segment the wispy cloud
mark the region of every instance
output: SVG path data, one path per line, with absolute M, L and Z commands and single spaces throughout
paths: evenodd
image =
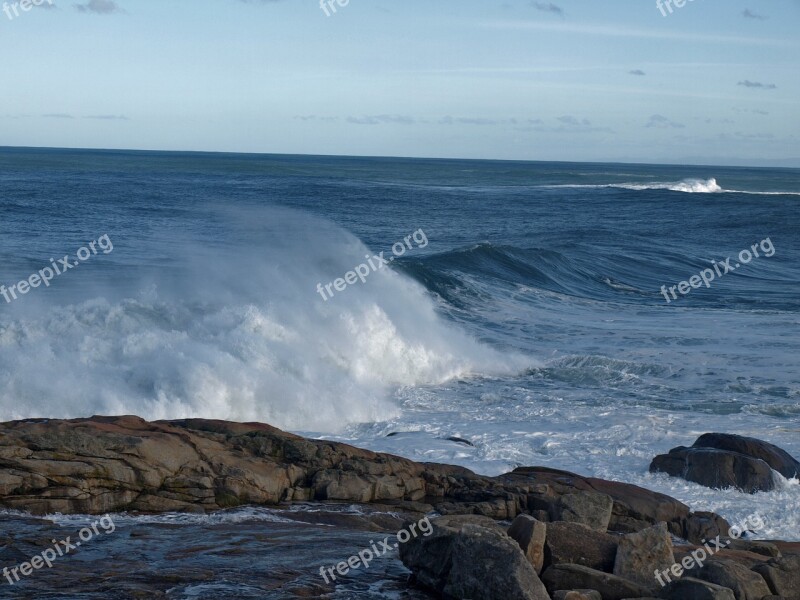
M 412 117 L 403 115 L 396 115 L 382 114 L 380 115 L 372 115 L 357 117 L 351 116 L 347 117 L 347 122 L 362 125 L 374 125 L 390 123 L 395 124 L 414 124 L 415 121 Z
M 630 75 L 641 76 L 645 76 L 646 74 L 643 70 L 639 69 L 634 69 L 636 70 L 630 70 L 629 73 Z
M 798 46 L 798 41 L 775 38 L 758 38 L 743 36 L 714 35 L 661 30 L 655 29 L 623 27 L 613 24 L 590 25 L 565 22 L 547 22 L 518 20 L 512 21 L 500 20 L 487 22 L 483 26 L 495 29 L 544 31 L 553 33 L 574 34 L 582 36 L 625 37 L 650 39 L 677 40 L 683 40 L 701 43 L 740 44 L 770 46 Z
M 316 121 L 329 122 L 335 122 L 339 120 L 339 117 L 331 116 L 320 116 L 311 114 L 313 115 L 298 115 L 294 116 L 294 120 L 300 120 L 306 122 Z
M 72 119 L 76 118 L 73 115 L 64 113 L 46 113 L 48 114 L 44 114 L 41 116 L 45 118 L 66 119 Z
M 129 120 L 127 116 L 121 115 L 90 115 L 82 117 L 86 119 L 103 120 L 121 120 L 125 121 Z
M 660 114 L 655 114 L 650 117 L 649 121 L 645 124 L 645 128 L 676 129 L 681 129 L 685 128 L 685 125 L 680 123 L 675 122 Z
M 528 119 L 527 123 L 533 126 L 525 126 L 516 128 L 518 131 L 543 133 L 579 134 L 592 133 L 613 133 L 613 130 L 607 127 L 602 127 L 594 126 L 591 121 L 585 118 L 581 118 L 571 115 L 564 115 L 554 119 L 557 125 L 549 125 L 541 119 Z
M 737 85 L 749 88 L 772 89 L 777 89 L 777 86 L 774 84 L 767 84 L 759 82 L 756 82 L 748 80 L 740 81 Z
M 768 17 L 754 12 L 749 9 L 745 9 L 742 13 L 742 16 L 747 19 L 762 20 L 766 20 Z
M 540 11 L 547 12 L 558 15 L 559 16 L 564 17 L 564 13 L 563 9 L 559 6 L 553 3 L 538 2 L 534 1 L 535 2 L 531 2 L 531 6 Z
M 114 0 L 89 0 L 83 4 L 74 4 L 74 6 L 79 12 L 99 14 L 105 15 L 117 13 L 124 13 L 124 11 Z

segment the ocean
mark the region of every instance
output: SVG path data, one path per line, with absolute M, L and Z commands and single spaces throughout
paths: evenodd
M 800 541 L 800 484 L 784 480 L 777 491 L 753 495 L 709 489 L 647 470 L 651 458 L 678 445 L 690 445 L 703 432 L 735 433 L 764 439 L 800 456 L 800 169 L 788 169 L 36 149 L 0 149 L 0 283 L 8 289 L 36 273 L 41 281 L 65 257 L 76 266 L 0 299 L 0 416 L 3 420 L 133 413 L 151 420 L 192 416 L 267 423 L 305 435 L 342 441 L 419 460 L 454 463 L 491 476 L 524 465 L 542 465 L 635 484 L 674 496 L 696 510 L 714 510 L 734 522 L 757 510 L 769 524 L 759 537 Z

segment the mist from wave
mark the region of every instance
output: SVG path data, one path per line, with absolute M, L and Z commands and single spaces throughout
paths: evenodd
M 478 343 L 438 315 L 424 288 L 408 277 L 385 267 L 375 272 L 366 283 L 352 286 L 325 303 L 316 292 L 316 283 L 330 281 L 362 262 L 370 250 L 356 237 L 328 221 L 288 209 L 270 208 L 234 211 L 215 208 L 213 216 L 234 243 L 204 244 L 192 233 L 163 239 L 175 252 L 169 269 L 137 271 L 137 280 L 126 284 L 136 294 L 119 294 L 112 282 L 95 281 L 88 300 L 63 305 L 32 294 L 0 323 L 0 412 L 3 419 L 38 417 L 64 418 L 97 414 L 136 414 L 152 419 L 195 417 L 267 422 L 282 428 L 332 431 L 347 423 L 382 420 L 398 414 L 390 397 L 397 386 L 433 385 L 478 374 L 507 373 L 531 364 L 525 358 L 505 356 Z

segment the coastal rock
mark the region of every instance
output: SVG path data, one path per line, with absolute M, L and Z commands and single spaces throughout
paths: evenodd
M 697 566 L 685 572 L 684 576 L 700 579 L 732 590 L 736 600 L 760 600 L 771 593 L 770 589 L 762 576 L 742 565 L 730 560 L 721 559 L 714 557 L 701 566 Z
M 580 476 L 575 474 L 545 467 L 520 467 L 510 473 L 494 478 L 511 488 L 516 488 L 527 494 L 525 504 L 528 512 L 542 518 L 560 513 L 559 498 L 566 494 L 584 491 L 606 494 L 614 500 L 608 530 L 622 533 L 632 533 L 665 521 L 671 533 L 679 537 L 697 543 L 717 535 L 727 535 L 730 525 L 718 515 L 711 513 L 692 513 L 686 505 L 668 496 L 630 484 Z
M 518 543 L 526 557 L 534 568 L 537 574 L 541 573 L 544 560 L 544 548 L 546 537 L 546 524 L 528 515 L 519 515 L 512 523 L 506 534 Z
M 561 564 L 573 564 L 585 566 L 597 570 L 609 572 L 613 571 L 618 541 L 614 536 L 596 531 L 578 523 L 564 522 L 555 522 L 547 525 L 546 541 L 544 547 L 545 566 Z
M 659 592 L 659 597 L 665 600 L 736 600 L 731 589 L 689 577 L 684 577 L 668 584 Z
M 333 441 L 306 439 L 264 424 L 195 419 L 149 422 L 135 416 L 97 417 L 70 420 L 32 419 L 0 424 L 0 507 L 25 510 L 35 513 L 93 514 L 134 510 L 149 512 L 181 511 L 206 512 L 248 504 L 273 505 L 284 502 L 331 501 L 429 506 L 442 514 L 472 514 L 511 520 L 525 512 L 547 522 L 566 512 L 601 527 L 607 513 L 608 496 L 612 502 L 609 530 L 632 534 L 664 520 L 673 534 L 694 542 L 727 533 L 728 523 L 713 513 L 691 513 L 687 506 L 670 497 L 628 484 L 607 481 L 540 467 L 526 467 L 498 477 L 482 477 L 463 467 L 429 463 L 420 463 L 387 454 L 371 452 Z
M 551 600 L 602 600 L 602 596 L 595 590 L 559 590 L 554 593 Z
M 770 443 L 754 438 L 730 434 L 716 433 L 708 433 L 700 436 L 692 446 L 699 448 L 713 448 L 743 454 L 750 457 L 762 460 L 785 478 L 800 478 L 800 461 L 796 460 L 784 450 Z
M 787 600 L 800 600 L 800 555 L 794 555 L 769 560 L 768 562 L 760 565 L 756 565 L 753 570 L 764 578 L 772 593 L 783 597 Z
M 678 447 L 670 450 L 668 454 L 655 456 L 650 465 L 650 472 L 662 472 L 715 489 L 735 488 L 748 493 L 773 490 L 776 484 L 772 470 L 766 462 L 739 453 L 716 449 Z
M 731 539 L 728 545 L 728 548 L 734 550 L 740 550 L 753 553 L 758 554 L 772 558 L 782 557 L 780 549 L 773 543 L 757 540 Z
M 550 600 L 547 591 L 534 570 L 515 542 L 505 535 L 493 530 L 475 525 L 469 524 L 464 526 L 456 537 L 452 552 L 452 566 L 446 583 L 443 589 L 443 595 L 459 599 L 480 600 L 495 600 L 499 598 L 514 600 Z
M 650 472 L 662 472 L 716 489 L 723 489 L 731 487 L 750 493 L 761 491 L 769 491 L 775 488 L 776 482 L 773 470 L 786 478 L 800 477 L 800 462 L 778 447 L 758 439 L 735 435 L 715 433 L 708 433 L 699 437 L 691 447 L 676 447 L 666 454 L 656 456 L 651 463 Z
M 599 592 L 603 600 L 621 600 L 646 597 L 649 595 L 649 590 L 635 583 L 616 576 L 579 565 L 571 564 L 558 564 L 547 568 L 542 575 L 542 580 L 548 591 L 552 594 L 559 590 L 586 589 L 595 590 Z
M 613 499 L 606 494 L 586 492 L 565 494 L 559 498 L 559 514 L 556 520 L 580 523 L 597 531 L 606 532 L 611 518 L 613 506 Z
M 549 600 L 545 588 L 517 543 L 506 535 L 501 528 L 484 517 L 458 516 L 454 517 L 443 517 L 432 522 L 433 531 L 429 536 L 417 537 L 400 546 L 400 558 L 413 573 L 420 584 L 450 598 L 469 598 L 474 600 L 504 598 L 519 600 Z
M 661 572 L 671 567 L 674 563 L 674 557 L 671 537 L 667 529 L 666 523 L 662 523 L 636 533 L 624 535 L 619 541 L 613 571 L 616 575 L 641 584 L 645 587 L 652 587 L 654 582 L 654 572 Z

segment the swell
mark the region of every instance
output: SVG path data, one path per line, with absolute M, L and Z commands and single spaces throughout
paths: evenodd
M 488 243 L 414 259 L 405 259 L 400 266 L 408 274 L 424 285 L 427 289 L 457 309 L 468 310 L 476 305 L 499 300 L 511 291 L 532 290 L 563 296 L 606 302 L 642 304 L 660 304 L 665 301 L 660 289 L 663 284 L 672 285 L 708 267 L 711 263 L 670 247 L 633 240 L 629 247 L 602 247 L 592 244 L 569 244 L 558 250 L 543 248 L 526 248 Z M 693 303 L 708 306 L 751 308 L 755 307 L 789 309 L 798 307 L 792 278 L 769 259 L 762 258 L 758 268 L 717 280 L 708 293 L 685 297 Z M 715 293 L 720 286 L 725 286 L 725 294 Z M 769 295 L 763 292 L 768 284 L 773 291 Z M 732 287 L 731 277 L 739 277 Z

